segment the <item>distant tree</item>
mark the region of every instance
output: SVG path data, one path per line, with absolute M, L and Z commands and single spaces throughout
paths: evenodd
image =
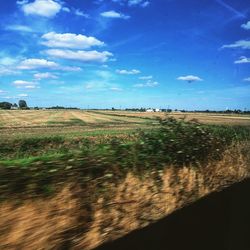
M 20 100 L 19 103 L 19 108 L 22 109 L 28 109 L 28 108 L 27 104 L 25 100 Z
M 11 109 L 12 105 L 11 103 L 7 102 L 0 102 L 0 109 Z
M 18 108 L 18 106 L 15 102 L 13 105 L 13 107 Z

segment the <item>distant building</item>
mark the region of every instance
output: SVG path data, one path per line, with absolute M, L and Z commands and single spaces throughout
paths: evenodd
M 154 112 L 160 112 L 162 110 L 158 109 L 154 109 Z
M 147 109 L 146 112 L 154 112 L 154 110 L 152 109 Z

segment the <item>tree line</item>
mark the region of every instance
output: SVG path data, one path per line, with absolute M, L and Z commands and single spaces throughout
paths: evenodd
M 29 108 L 25 100 L 19 100 L 18 105 L 15 103 L 13 104 L 9 102 L 0 102 L 0 109 L 19 109 L 17 108 L 22 109 L 29 109 Z

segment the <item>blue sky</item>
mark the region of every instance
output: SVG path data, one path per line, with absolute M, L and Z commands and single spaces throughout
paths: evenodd
M 16 102 L 20 99 L 25 99 L 30 106 L 49 106 L 56 105 L 98 108 L 118 108 L 141 107 L 189 109 L 250 109 L 250 0 L 109 0 L 10 0 L 0 2 L 0 101 Z

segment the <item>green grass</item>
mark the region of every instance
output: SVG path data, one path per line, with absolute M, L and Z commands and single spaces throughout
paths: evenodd
M 120 178 L 130 171 L 138 172 L 155 169 L 161 170 L 167 166 L 172 165 L 179 167 L 185 166 L 196 167 L 204 167 L 210 162 L 222 159 L 224 151 L 235 142 L 242 142 L 250 140 L 250 128 L 244 127 L 208 126 L 193 122 L 186 122 L 182 120 L 177 120 L 173 118 L 167 118 L 159 121 L 160 127 L 146 130 L 140 130 L 136 133 L 132 135 L 126 134 L 122 137 L 116 136 L 117 131 L 106 134 L 106 131 L 93 131 L 98 140 L 94 140 L 86 137 L 71 139 L 66 139 L 63 137 L 31 138 L 9 142 L 1 142 L 0 149 L 0 153 L 4 156 L 0 161 L 0 195 L 3 199 L 7 197 L 11 194 L 21 195 L 32 194 L 36 196 L 41 194 L 50 187 L 49 190 L 55 190 L 68 180 L 72 179 L 80 183 L 103 176 L 111 173 L 115 173 L 115 178 Z
M 68 121 L 51 121 L 51 120 L 46 123 L 49 125 L 55 125 L 70 126 L 83 126 L 87 125 L 87 123 L 80 119 L 74 118 L 73 118 Z

